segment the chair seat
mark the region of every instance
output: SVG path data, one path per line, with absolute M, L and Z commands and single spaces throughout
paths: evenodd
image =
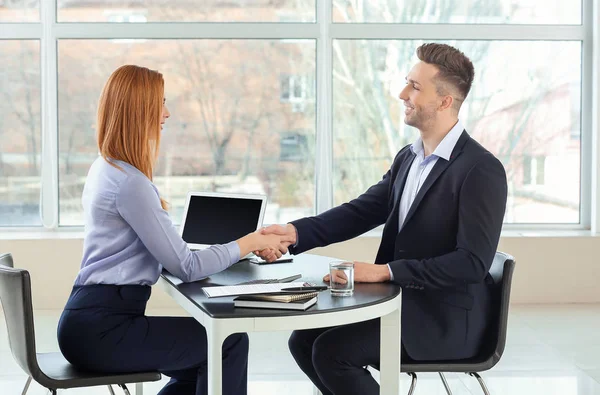
M 456 372 L 460 373 L 479 372 L 485 371 L 490 369 L 499 361 L 499 357 L 494 355 L 491 357 L 484 358 L 478 357 L 460 360 L 455 360 L 425 361 L 403 360 L 401 366 L 401 371 L 405 372 L 424 373 L 431 372 L 435 373 L 440 372 Z
M 499 357 L 494 356 L 486 359 L 478 357 L 460 360 L 450 360 L 446 361 L 442 360 L 438 361 L 416 361 L 406 357 L 402 358 L 401 368 L 401 372 L 424 373 L 450 372 L 459 373 L 482 372 L 490 369 L 499 361 Z M 378 370 L 379 370 L 379 366 L 374 364 L 369 366 L 371 366 Z
M 161 379 L 161 374 L 157 371 L 121 374 L 117 373 L 106 373 L 88 372 L 79 370 L 74 367 L 63 357 L 61 353 L 38 353 L 37 358 L 40 369 L 47 377 L 46 379 L 34 377 L 39 383 L 49 388 L 62 389 L 108 385 L 111 385 L 157 381 Z

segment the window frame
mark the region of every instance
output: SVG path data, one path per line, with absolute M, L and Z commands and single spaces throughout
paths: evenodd
M 600 5 L 594 6 L 593 0 L 582 0 L 582 25 L 551 25 L 426 24 L 332 23 L 333 4 L 332 0 L 316 1 L 316 21 L 312 23 L 249 23 L 245 22 L 225 23 L 158 22 L 154 23 L 89 23 L 57 22 L 56 1 L 40 1 L 40 23 L 0 23 L 0 40 L 17 39 L 40 39 L 41 78 L 42 160 L 40 210 L 43 226 L 51 232 L 59 229 L 58 140 L 58 69 L 57 44 L 60 39 L 191 39 L 316 39 L 316 102 L 315 193 L 315 209 L 318 214 L 333 206 L 333 146 L 333 117 L 332 76 L 333 40 L 342 39 L 494 40 L 559 41 L 569 40 L 581 42 L 582 47 L 580 224 L 504 224 L 504 230 L 590 230 L 597 233 L 600 223 L 600 126 L 600 80 L 598 68 L 600 64 Z M 72 230 L 80 227 L 60 226 Z M 0 228 L 5 231 L 11 228 Z

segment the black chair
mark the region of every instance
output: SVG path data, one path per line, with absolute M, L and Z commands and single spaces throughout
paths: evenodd
M 34 326 L 30 276 L 27 270 L 9 267 L 12 263 L 12 258 L 9 254 L 0 255 L 0 300 L 2 304 L 8 332 L 9 343 L 13 356 L 18 364 L 29 376 L 22 393 L 24 395 L 27 391 L 32 379 L 48 389 L 51 394 L 56 394 L 57 389 L 65 389 L 107 385 L 110 393 L 115 395 L 111 385 L 119 385 L 126 394 L 130 394 L 126 386 L 127 383 L 141 383 L 161 380 L 161 375 L 158 371 L 129 374 L 109 374 L 80 371 L 67 362 L 60 352 L 52 353 L 36 353 L 35 335 Z
M 411 386 L 408 395 L 412 395 L 416 386 L 417 378 L 416 373 L 438 373 L 448 394 L 453 395 L 443 372 L 453 372 L 465 373 L 477 379 L 485 395 L 490 395 L 485 383 L 478 372 L 489 370 L 498 363 L 504 351 L 506 340 L 511 286 L 513 274 L 516 262 L 512 256 L 501 252 L 497 252 L 489 272 L 496 288 L 493 301 L 494 305 L 493 320 L 482 349 L 478 355 L 470 359 L 426 362 L 418 361 L 403 361 L 400 371 L 407 372 L 412 378 Z

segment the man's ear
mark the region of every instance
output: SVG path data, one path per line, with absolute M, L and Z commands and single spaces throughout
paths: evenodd
M 445 110 L 452 107 L 454 101 L 453 97 L 449 95 L 446 95 L 442 97 L 441 106 L 440 104 L 439 110 Z

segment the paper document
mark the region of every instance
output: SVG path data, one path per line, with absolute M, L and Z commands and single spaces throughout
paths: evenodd
M 247 295 L 254 294 L 273 293 L 280 292 L 282 288 L 296 287 L 300 287 L 304 286 L 305 282 L 294 282 L 290 283 L 282 283 L 260 284 L 241 285 L 223 286 L 203 287 L 202 290 L 209 298 L 216 297 L 220 297 L 238 295 Z

